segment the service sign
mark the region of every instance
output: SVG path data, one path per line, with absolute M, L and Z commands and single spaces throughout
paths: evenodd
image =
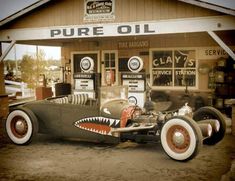
M 218 59 L 222 57 L 224 58 L 228 58 L 228 56 L 229 56 L 225 50 L 220 47 L 206 47 L 202 48 L 202 47 L 198 49 L 198 58 L 201 60 L 214 60 Z M 229 47 L 233 50 L 231 51 L 235 51 L 235 47 Z
M 115 17 L 114 13 L 115 9 L 114 4 L 115 6 L 115 0 L 84 0 L 84 21 L 91 22 L 110 21 L 115 19 Z

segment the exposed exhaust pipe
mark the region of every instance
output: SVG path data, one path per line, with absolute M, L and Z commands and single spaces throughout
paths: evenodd
M 198 124 L 201 130 L 202 134 L 204 138 L 204 139 L 210 137 L 212 135 L 213 129 L 211 125 L 207 123 L 200 123 Z
M 213 130 L 213 132 L 218 132 L 220 129 L 220 122 L 216 119 L 205 119 L 207 120 L 203 120 L 196 122 L 199 124 L 205 124 L 203 123 L 210 124 L 212 126 Z

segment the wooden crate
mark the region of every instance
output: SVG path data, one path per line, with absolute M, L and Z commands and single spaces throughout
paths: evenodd
M 36 90 L 36 100 L 42 100 L 49 97 L 52 97 L 53 93 L 52 92 L 52 88 L 50 87 L 37 87 Z

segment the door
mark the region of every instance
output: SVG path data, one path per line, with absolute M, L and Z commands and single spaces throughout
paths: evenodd
M 94 63 L 94 68 L 93 72 L 96 73 L 100 72 L 99 71 L 99 52 L 95 51 L 90 51 L 92 52 L 73 52 L 72 55 L 72 74 L 75 73 L 82 72 L 80 65 L 81 60 L 85 57 L 89 57 L 93 59 Z
M 111 50 L 107 51 L 102 51 L 102 84 L 103 86 L 107 86 L 118 85 L 119 80 L 118 79 L 118 54 L 116 50 Z

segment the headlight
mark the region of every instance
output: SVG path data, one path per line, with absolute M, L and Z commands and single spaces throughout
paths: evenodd
M 132 118 L 136 118 L 140 116 L 142 114 L 142 110 L 140 108 L 136 108 L 133 110 L 132 117 Z
M 178 115 L 182 116 L 186 116 L 184 115 L 191 117 L 192 117 L 193 114 L 192 109 L 192 108 L 188 106 L 188 103 L 186 103 L 183 107 L 179 109 L 178 114 Z

